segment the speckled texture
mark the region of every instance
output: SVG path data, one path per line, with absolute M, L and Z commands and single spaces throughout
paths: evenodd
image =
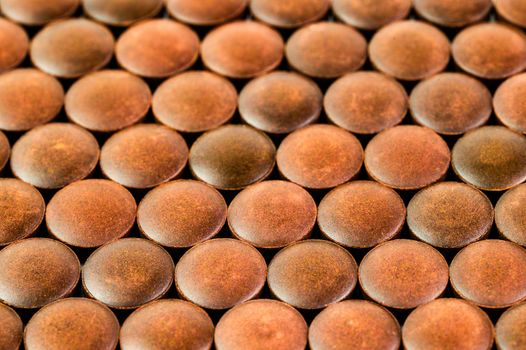
M 191 147 L 189 159 L 190 170 L 195 177 L 219 189 L 229 190 L 240 189 L 264 179 L 269 175 L 275 165 L 275 147 L 271 139 L 265 134 L 251 127 L 243 125 L 228 125 L 207 132 L 198 138 Z
M 526 134 L 526 74 L 522 73 L 511 77 L 502 83 L 495 92 L 493 99 L 493 105 L 495 113 L 500 122 L 511 129 L 521 133 Z
M 9 350 L 14 350 L 18 349 L 22 341 L 23 331 L 23 324 L 20 318 L 14 310 L 9 307 L 5 305 L 0 303 L 0 323 L 3 327 L 0 327 L 0 349 Z
M 408 108 L 408 98 L 403 86 L 393 79 L 381 73 L 370 71 L 362 71 L 348 74 L 334 82 L 326 92 L 323 103 L 325 111 L 329 119 L 337 125 L 349 131 L 361 134 L 374 134 L 401 122 L 405 116 Z
M 505 308 L 526 299 L 526 260 L 526 250 L 518 245 L 507 241 L 491 239 L 473 243 L 467 246 L 456 255 L 450 266 L 450 277 L 452 287 L 459 296 L 480 306 L 487 308 Z
M 90 296 L 113 308 L 120 309 L 135 308 L 163 296 L 169 289 L 173 281 L 174 265 L 171 257 L 163 248 L 148 240 L 137 238 L 126 238 L 109 243 L 97 249 L 86 261 L 82 270 L 82 282 L 85 292 Z
M 404 324 L 402 331 L 403 344 L 405 349 L 410 350 L 488 350 L 492 348 L 494 333 L 493 326 L 489 318 L 481 309 L 470 303 L 459 299 L 446 298 L 436 300 L 420 306 L 409 315 Z
M 304 74 L 318 78 L 335 78 L 359 69 L 364 64 L 367 54 L 367 44 L 364 37 L 357 31 L 351 27 L 340 23 L 332 22 L 318 22 L 301 28 L 292 34 L 286 43 L 285 54 L 290 65 Z
M 33 186 L 16 179 L 5 178 L 0 180 L 0 246 L 11 243 L 16 240 L 28 237 L 34 233 L 40 225 L 44 217 L 46 206 L 42 196 Z
M 502 79 L 518 73 L 526 68 L 526 38 L 525 34 L 513 27 L 499 23 L 483 23 L 470 26 L 461 31 L 455 38 L 452 43 L 452 56 L 458 66 L 463 70 L 478 77 L 488 79 Z
M 404 20 L 391 23 L 379 29 L 374 35 L 369 43 L 369 57 L 374 67 L 383 72 L 398 79 L 411 81 L 425 78 L 440 72 L 445 69 L 448 63 L 450 51 L 448 38 L 440 30 L 422 21 L 410 20 Z
M 131 27 L 121 34 L 115 46 L 115 57 L 121 66 L 131 72 L 138 75 L 151 78 L 167 77 L 184 70 L 191 66 L 197 60 L 199 48 L 199 39 L 196 33 L 186 25 L 165 19 L 153 19 L 143 21 Z
M 400 197 L 394 190 L 372 181 L 354 181 L 337 187 L 326 195 L 319 204 L 318 213 L 318 224 L 322 233 L 330 239 L 346 247 L 359 248 L 368 248 L 395 237 L 401 230 L 405 222 L 406 210 L 404 203 Z
M 69 295 L 76 286 L 80 276 L 80 263 L 74 252 L 64 244 L 47 238 L 31 238 L 13 243 L 0 251 L 0 292 L 0 301 L 17 308 L 26 309 L 39 308 L 51 302 Z
M 34 37 L 31 43 L 30 50 L 31 59 L 36 67 L 49 74 L 63 78 L 74 78 L 99 69 L 107 64 L 112 57 L 114 46 L 114 39 L 112 34 L 106 27 L 95 22 L 80 18 L 57 21 L 47 26 Z
M 385 306 L 397 309 L 411 309 L 437 298 L 443 293 L 448 283 L 448 264 L 442 255 L 432 247 L 424 243 L 405 239 L 399 239 L 380 244 L 371 250 L 362 260 L 359 270 L 359 281 L 363 291 L 368 297 Z
M 278 168 L 283 177 L 306 188 L 313 189 L 326 189 L 334 187 L 350 180 L 358 174 L 363 162 L 363 149 L 357 138 L 347 131 L 332 125 L 314 124 L 295 131 L 287 136 L 281 143 L 278 149 L 276 157 Z
M 119 323 L 113 312 L 102 304 L 94 300 L 83 298 L 66 298 L 47 305 L 38 311 L 27 324 L 24 336 L 24 344 L 27 350 L 46 350 L 59 349 L 66 350 L 115 350 L 118 341 Z
M 152 102 L 152 111 L 156 118 L 163 124 L 182 132 L 200 132 L 212 129 L 226 123 L 234 114 L 237 107 L 237 91 L 230 81 L 213 73 L 205 71 L 190 71 L 178 75 L 163 82 L 156 90 Z
M 419 189 L 441 180 L 447 172 L 451 158 L 448 146 L 440 136 L 430 129 L 413 125 L 403 125 L 385 130 L 374 137 L 368 144 L 365 150 L 365 167 L 369 175 L 375 180 L 390 187 L 403 190 L 412 190 Z
M 141 79 L 125 71 L 119 70 L 103 70 L 85 76 L 74 83 L 68 91 L 65 100 L 65 110 L 69 118 L 74 122 L 85 128 L 93 131 L 108 132 L 122 129 L 137 122 L 143 118 L 149 110 L 151 99 L 151 93 L 147 84 Z
M 63 187 L 70 183 L 87 177 L 95 168 L 99 159 L 99 147 L 96 139 L 91 133 L 73 124 L 65 123 L 51 123 L 34 128 L 19 138 L 12 148 L 10 164 L 13 174 L 20 179 L 39 188 L 50 189 L 55 189 Z
M 249 348 L 255 350 L 304 350 L 307 344 L 307 325 L 299 312 L 287 304 L 275 300 L 261 299 L 244 303 L 229 310 L 220 320 L 217 325 L 214 339 L 217 350 L 243 350 Z
M 37 126 L 51 121 L 60 111 L 64 102 L 64 91 L 62 86 L 58 80 L 51 76 L 41 71 L 31 68 L 20 68 L 5 73 L 0 76 L 0 129 L 8 131 L 23 131 L 31 129 Z
M 56 193 L 49 202 L 46 211 L 46 223 L 48 230 L 51 235 L 67 244 L 78 247 L 91 248 L 100 246 L 108 242 L 125 236 L 131 229 L 135 220 L 137 207 L 133 196 L 123 187 L 108 180 L 89 179 L 75 182 L 65 187 Z
M 231 232 L 237 237 L 259 248 L 279 248 L 309 236 L 315 224 L 317 211 L 316 204 L 310 194 L 300 186 L 284 181 L 265 181 L 260 183 L 249 186 L 239 193 L 229 205 L 228 214 L 228 221 Z
M 523 331 L 526 329 L 526 304 L 522 303 L 507 310 L 502 314 L 496 324 L 496 341 L 497 349 L 502 350 L 508 350 L 521 349 L 526 347 L 526 332 Z
M 297 73 L 281 71 L 276 71 L 254 79 L 244 86 L 239 97 L 239 112 L 243 120 L 251 126 L 269 133 L 280 134 L 289 133 L 299 128 L 307 125 L 317 120 L 321 112 L 323 95 L 318 86 L 310 79 Z
M 348 300 L 330 305 L 316 316 L 309 328 L 309 345 L 312 350 L 344 350 L 348 349 L 361 350 L 397 350 L 400 345 L 400 327 L 397 320 L 389 311 L 374 303 L 362 300 Z
M 502 236 L 509 240 L 526 247 L 526 184 L 521 184 L 509 190 L 501 196 L 495 207 L 495 220 L 496 226 Z
M 275 297 L 295 307 L 302 309 L 319 309 L 348 297 L 355 287 L 357 280 L 357 265 L 351 254 L 341 247 L 333 243 L 321 240 L 306 240 L 289 245 L 274 256 L 269 265 L 268 278 L 268 285 L 271 292 Z
M 101 149 L 100 166 L 103 173 L 110 179 L 127 187 L 134 188 L 150 188 L 177 177 L 183 171 L 188 159 L 188 147 L 183 137 L 175 131 L 167 127 L 155 124 L 139 124 L 125 129 L 113 135 L 106 142 Z
M 452 168 L 461 180 L 487 191 L 501 191 L 512 187 L 526 180 L 526 137 L 501 126 L 485 126 L 467 133 L 456 142 L 452 150 Z
M 488 89 L 479 81 L 467 75 L 460 73 L 441 73 L 420 82 L 411 92 L 409 103 L 411 114 L 416 123 L 428 127 L 441 134 L 448 135 L 458 135 L 485 124 L 488 120 L 492 112 L 491 95 Z
M 147 237 L 164 246 L 173 247 L 189 247 L 215 236 L 223 228 L 227 215 L 227 206 L 224 199 L 219 192 L 207 184 L 193 180 L 177 180 L 157 187 L 146 195 L 138 206 L 137 221 L 140 231 Z
M 165 299 L 152 302 L 138 309 L 128 317 L 121 328 L 120 337 L 121 350 L 148 349 L 153 350 L 210 349 L 212 345 L 214 332 L 214 325 L 205 311 L 192 303 L 173 299 Z
M 202 307 L 209 309 L 227 309 L 258 296 L 264 286 L 267 273 L 267 267 L 263 256 L 254 248 L 248 244 L 238 240 L 222 238 L 210 240 L 199 244 L 187 251 L 180 259 L 176 266 L 175 279 L 177 290 L 182 297 Z
M 439 248 L 459 248 L 486 237 L 492 228 L 494 214 L 492 204 L 485 194 L 469 185 L 457 182 L 442 182 L 423 189 L 411 198 L 407 210 L 407 222 L 411 233 L 421 240 Z
M 267 72 L 272 70 L 278 66 L 282 60 L 284 44 L 283 40 L 277 31 L 259 22 L 241 21 L 235 21 L 216 28 L 208 33 L 202 41 L 201 50 L 201 57 L 203 62 L 206 67 L 215 72 L 224 76 L 232 78 L 250 78 Z

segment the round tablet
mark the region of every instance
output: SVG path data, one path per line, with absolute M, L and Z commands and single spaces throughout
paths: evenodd
M 61 188 L 72 182 L 85 178 L 93 171 L 97 164 L 99 156 L 99 147 L 97 141 L 92 134 L 78 126 L 66 123 L 51 123 L 34 128 L 19 138 L 12 148 L 11 159 L 11 168 L 14 175 L 22 180 L 40 188 L 51 189 Z
M 359 268 L 359 280 L 362 290 L 368 297 L 382 305 L 397 309 L 411 309 L 435 299 L 443 293 L 448 283 L 448 264 L 442 255 L 432 247 L 424 243 L 412 240 L 400 239 L 380 244 L 371 250 L 363 259 Z
M 171 257 L 164 249 L 153 242 L 139 238 L 124 238 L 109 243 L 99 248 L 89 256 L 82 269 L 82 284 L 87 295 L 115 309 L 132 309 L 159 298 L 166 294 L 173 282 L 174 264 Z
M 36 34 L 31 43 L 30 53 L 32 62 L 36 67 L 49 74 L 63 78 L 74 78 L 99 69 L 106 65 L 110 60 L 113 54 L 114 40 L 112 33 L 104 26 L 95 22 L 85 19 L 77 18 L 51 23 Z
M 143 235 L 152 240 L 164 246 L 175 248 L 183 248 L 192 246 L 215 236 L 223 228 L 227 215 L 227 206 L 224 199 L 220 193 L 212 187 L 204 183 L 193 180 L 178 180 L 158 186 L 143 197 L 139 205 L 137 215 L 137 223 Z
M 295 69 L 307 75 L 318 78 L 335 78 L 347 73 L 358 70 L 364 63 L 366 58 L 367 43 L 364 37 L 357 31 L 351 27 L 340 23 L 332 22 L 318 22 L 301 28 L 294 32 L 288 40 L 286 45 L 285 54 L 290 65 Z
M 26 349 L 30 350 L 34 349 L 45 350 L 61 349 L 68 350 L 88 350 L 92 349 L 109 350 L 114 350 L 118 344 L 119 323 L 113 312 L 101 303 L 94 300 L 83 298 L 66 298 L 47 305 L 34 314 L 26 326 L 24 337 L 24 344 Z
M 203 309 L 189 302 L 173 299 L 163 299 L 146 304 L 133 312 L 123 323 L 120 334 L 120 345 L 122 350 L 146 349 L 155 350 L 204 349 L 210 349 L 212 345 L 214 332 L 214 326 L 211 319 Z
M 334 15 L 344 22 L 354 27 L 366 30 L 374 30 L 391 22 L 402 19 L 407 17 L 411 8 L 411 0 L 377 0 L 373 2 L 369 0 L 332 0 L 332 8 Z
M 237 105 L 237 92 L 234 86 L 227 79 L 207 71 L 190 71 L 178 75 L 163 82 L 155 91 L 152 102 L 152 111 L 158 121 L 174 129 L 183 132 L 201 132 L 215 128 L 227 122 L 234 115 Z
M 490 22 L 472 25 L 457 34 L 452 43 L 452 55 L 457 65 L 463 70 L 478 77 L 486 79 L 502 79 L 520 72 L 526 68 L 526 35 L 519 30 L 510 26 L 499 23 Z
M 500 197 L 495 207 L 495 218 L 496 226 L 500 234 L 509 240 L 526 247 L 526 184 L 521 184 L 509 190 Z
M 493 4 L 494 5 L 499 16 L 514 24 L 522 27 L 526 27 L 526 3 L 520 1 L 510 0 L 492 0 Z
M 64 244 L 48 238 L 31 238 L 14 242 L 0 251 L 0 290 L 0 300 L 5 303 L 14 307 L 24 309 L 39 308 L 51 302 L 71 294 L 77 284 L 80 274 L 80 263 L 74 252 Z
M 47 123 L 57 116 L 61 110 L 64 102 L 64 91 L 59 81 L 53 77 L 39 70 L 31 68 L 23 68 L 9 71 L 0 75 L 0 129 L 10 131 L 23 131 L 31 129 L 39 125 Z
M 283 28 L 295 28 L 311 22 L 314 22 L 325 16 L 330 6 L 330 0 L 297 0 L 293 2 L 284 2 L 280 0 L 252 0 L 250 3 L 250 9 L 255 18 L 267 23 L 273 26 Z
M 501 84 L 496 91 L 493 97 L 493 106 L 495 114 L 500 122 L 509 128 L 521 133 L 526 134 L 526 73 L 522 73 L 511 77 Z
M 526 250 L 518 245 L 507 241 L 491 239 L 473 243 L 462 249 L 453 259 L 450 266 L 450 272 L 451 284 L 454 290 L 459 296 L 480 306 L 487 308 L 504 308 L 515 304 L 526 299 Z
M 291 72 L 277 71 L 254 79 L 245 85 L 239 96 L 239 112 L 243 120 L 255 128 L 269 133 L 280 134 L 289 133 L 318 119 L 322 108 L 323 95 L 316 83 L 304 76 Z
M 375 72 L 360 71 L 348 74 L 334 82 L 325 93 L 323 105 L 328 118 L 337 125 L 349 131 L 360 134 L 373 134 L 400 123 L 406 114 L 408 106 L 408 97 L 403 87 L 395 80 L 383 74 Z
M 166 6 L 170 15 L 174 17 L 179 21 L 194 25 L 209 26 L 222 23 L 240 16 L 245 10 L 248 4 L 248 0 L 203 0 L 199 1 L 191 0 L 166 0 Z
M 489 191 L 501 191 L 512 187 L 526 180 L 526 137 L 501 126 L 486 126 L 470 131 L 456 142 L 452 150 L 452 165 L 453 169 L 460 179 L 481 189 Z
M 420 306 L 408 316 L 402 329 L 403 347 L 408 350 L 438 350 L 447 349 L 470 350 L 487 350 L 492 348 L 494 333 L 493 326 L 488 316 L 481 309 L 470 303 L 459 299 L 446 298 L 435 300 Z
M 2 72 L 14 68 L 20 64 L 26 56 L 29 48 L 29 40 L 25 30 L 21 27 L 5 19 L 0 18 L 0 42 L 2 42 L 2 54 L 0 57 L 0 72 Z M 3 4 L 4 1 L 0 3 Z
M 482 20 L 487 16 L 492 6 L 491 4 L 491 0 L 470 0 L 466 1 L 446 0 L 415 0 L 413 3 L 416 11 L 418 15 L 430 21 L 442 26 L 451 27 L 459 27 Z
M 281 174 L 287 179 L 298 184 L 303 187 L 314 189 L 325 189 L 334 187 L 348 181 L 358 174 L 363 162 L 363 149 L 358 139 L 348 132 L 335 126 L 322 124 L 315 124 L 297 130 L 286 137 L 281 143 L 276 156 L 277 165 Z
M 264 179 L 271 173 L 275 162 L 275 147 L 270 138 L 263 133 L 247 126 L 241 125 L 227 125 L 207 132 L 198 138 L 193 144 L 190 151 L 189 160 L 190 170 L 195 177 L 219 189 L 230 190 L 240 189 Z
M 348 300 L 330 305 L 316 316 L 309 327 L 309 344 L 312 350 L 343 350 L 347 349 L 364 350 L 398 350 L 400 343 L 400 326 L 394 316 L 384 308 L 372 302 L 361 300 Z
M 284 44 L 282 37 L 278 32 L 263 24 L 253 21 L 236 21 L 218 27 L 207 34 L 202 43 L 201 50 L 201 54 L 204 65 L 218 74 L 232 78 L 248 78 L 256 76 L 272 70 L 278 66 L 282 60 Z
M 279 299 L 295 307 L 303 309 L 320 309 L 330 304 L 340 301 L 349 296 L 355 287 L 357 279 L 357 264 L 349 252 L 337 244 L 322 240 L 307 240 L 294 243 L 279 251 L 270 262 L 268 270 L 268 285 L 272 294 Z
M 199 39 L 196 33 L 186 25 L 167 19 L 152 19 L 143 21 L 127 29 L 119 38 L 115 47 L 115 53 L 118 63 L 125 69 L 135 74 L 150 78 L 160 78 L 167 77 L 191 67 L 198 57 L 199 45 Z
M 444 140 L 431 129 L 412 125 L 402 125 L 385 130 L 374 137 L 368 144 L 365 150 L 365 167 L 370 176 L 377 181 L 390 187 L 405 190 L 412 190 L 422 188 L 440 180 L 444 177 L 448 169 L 450 160 L 450 151 Z
M 155 16 L 163 7 L 163 1 L 161 0 L 124 1 L 120 0 L 83 0 L 82 4 L 85 14 L 101 22 L 111 25 L 122 26 L 126 26 L 143 19 Z
M 436 247 L 443 248 L 459 248 L 486 237 L 492 228 L 494 214 L 492 204 L 484 193 L 466 184 L 455 182 L 440 182 L 422 190 L 412 197 L 407 208 L 407 222 L 411 233 L 421 240 Z
M 11 151 L 9 141 L 3 132 L 0 131 L 0 171 L 2 171 L 6 165 L 9 159 Z
M 524 330 L 526 326 L 526 304 L 522 303 L 507 310 L 502 314 L 496 324 L 496 341 L 497 349 L 502 350 L 509 350 L 518 349 L 526 347 L 526 334 Z
M 369 248 L 395 237 L 401 230 L 405 221 L 406 209 L 403 201 L 395 191 L 376 182 L 370 181 L 354 181 L 336 187 L 323 198 L 319 205 L 318 212 L 318 224 L 322 233 L 330 239 L 343 246 L 354 248 Z
M 304 350 L 307 345 L 307 334 L 308 330 L 306 322 L 297 310 L 285 303 L 274 300 L 260 299 L 241 304 L 226 312 L 217 324 L 214 340 L 217 350 L 243 350 L 249 348 L 255 350 L 264 350 L 268 349 L 281 350 Z
M 214 310 L 227 309 L 258 296 L 265 284 L 267 268 L 264 258 L 257 250 L 247 243 L 233 239 L 222 238 L 205 241 L 193 247 L 182 256 L 176 266 L 175 275 L 176 286 L 180 295 L 191 302 L 205 308 Z
M 22 181 L 15 179 L 4 178 L 0 180 L 0 208 L 3 208 L 0 212 L 0 246 L 8 244 L 17 240 L 25 238 L 33 234 L 38 228 L 43 220 L 46 207 L 43 197 L 33 186 Z
M 450 135 L 461 134 L 480 126 L 487 122 L 492 112 L 491 95 L 488 89 L 479 81 L 467 75 L 459 73 L 441 73 L 422 81 L 412 89 L 409 101 L 410 110 L 414 120 L 419 124 L 428 127 L 441 134 Z
M 109 180 L 92 179 L 75 182 L 63 188 L 52 197 L 47 206 L 46 213 L 46 224 L 50 234 L 68 245 L 86 248 L 98 247 L 108 242 L 125 236 L 131 229 L 134 223 L 137 209 L 134 198 L 124 187 Z
M 259 248 L 279 248 L 309 236 L 315 224 L 317 211 L 316 204 L 310 194 L 300 186 L 289 182 L 276 180 L 262 182 L 249 186 L 239 193 L 232 201 L 228 209 L 228 222 L 231 232 L 237 237 Z
M 0 323 L 2 326 L 0 329 L 0 348 L 7 350 L 14 350 L 19 349 L 22 341 L 23 331 L 23 324 L 20 318 L 16 312 L 9 307 L 5 305 L 0 303 Z
M 188 148 L 185 141 L 181 135 L 165 126 L 153 124 L 139 124 L 125 129 L 111 136 L 101 149 L 100 166 L 103 173 L 112 180 L 130 188 L 150 188 L 174 178 L 179 175 L 186 165 L 188 158 Z
M 25 25 L 42 25 L 57 19 L 71 16 L 76 10 L 81 0 L 55 0 L 51 1 L 31 0 L 0 0 L 0 6 L 2 9 L 2 13 L 11 19 Z
M 142 119 L 149 110 L 151 99 L 151 93 L 147 84 L 141 79 L 125 71 L 117 70 L 105 70 L 90 74 L 78 80 L 69 88 L 65 100 L 65 111 L 69 118 L 77 124 L 92 131 L 107 132 L 119 130 L 136 123 Z
M 411 20 L 392 22 L 376 32 L 369 43 L 369 54 L 371 62 L 377 69 L 386 74 L 402 80 L 419 80 L 433 75 L 444 70 L 449 61 L 450 47 L 447 37 L 438 29 L 431 25 L 424 22 Z

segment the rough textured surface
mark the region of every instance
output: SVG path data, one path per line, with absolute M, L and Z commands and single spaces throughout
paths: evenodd
M 526 74 L 522 73 L 511 77 L 501 84 L 494 94 L 493 103 L 495 114 L 501 123 L 513 130 L 521 133 L 526 134 Z
M 231 232 L 237 237 L 248 242 L 258 248 L 279 248 L 308 237 L 315 225 L 317 211 L 316 204 L 309 193 L 298 185 L 283 181 L 265 181 L 248 187 L 239 193 L 230 204 L 228 211 L 228 222 Z
M 437 298 L 444 292 L 448 282 L 448 266 L 446 261 L 440 253 L 429 245 L 416 241 L 404 239 L 399 239 L 380 244 L 371 250 L 362 260 L 359 270 L 359 282 L 364 293 L 372 299 L 382 305 L 397 309 L 411 309 Z
M 489 318 L 482 310 L 470 303 L 459 299 L 446 298 L 436 300 L 420 306 L 409 315 L 402 329 L 402 336 L 404 348 L 408 350 L 487 350 L 492 348 L 494 333 L 493 326 Z
M 442 182 L 423 189 L 411 198 L 407 210 L 407 222 L 411 233 L 421 240 L 439 248 L 459 248 L 478 240 L 487 237 L 492 227 L 494 214 L 492 204 L 484 193 L 466 184 L 454 182 Z
M 82 298 L 66 298 L 47 305 L 41 309 L 32 317 L 25 330 L 24 343 L 26 349 L 36 349 L 49 350 L 53 349 L 76 350 L 90 350 L 94 349 L 105 350 L 114 350 L 117 346 L 119 330 L 119 323 L 113 312 L 101 303 L 90 299 Z
M 320 240 L 308 240 L 289 245 L 274 256 L 269 265 L 268 278 L 268 285 L 272 294 L 279 299 L 295 307 L 302 309 L 320 309 L 328 305 L 339 301 L 347 297 L 353 290 L 357 281 L 357 265 L 351 254 L 341 247 L 333 243 Z
M 120 345 L 123 350 L 145 349 L 156 350 L 201 349 L 211 349 L 214 332 L 214 325 L 206 312 L 192 303 L 179 300 L 163 299 L 148 304 L 134 311 L 126 320 L 122 326 L 120 337 Z
M 264 286 L 267 273 L 267 267 L 263 256 L 253 247 L 247 243 L 232 239 L 222 239 L 210 240 L 199 244 L 187 251 L 181 258 L 176 267 L 175 275 L 176 287 L 182 297 L 202 307 L 215 310 L 222 309 L 227 309 L 258 296 Z
M 526 247 L 526 184 L 521 184 L 509 190 L 501 196 L 495 207 L 495 220 L 496 226 L 500 233 L 502 235 L 507 239 Z
M 215 334 L 215 345 L 218 350 L 243 350 L 249 348 L 256 350 L 265 350 L 269 349 L 282 350 L 299 350 L 306 349 L 308 326 L 299 312 L 287 304 L 275 300 L 261 299 L 248 302 L 237 306 L 227 312 L 221 319 L 217 326 Z
M 319 204 L 318 221 L 319 228 L 325 236 L 343 246 L 355 248 L 369 248 L 394 237 L 401 231 L 405 221 L 406 211 L 404 203 L 400 197 L 394 190 L 372 181 L 356 181 L 339 186 L 327 194 Z
M 103 246 L 92 253 L 84 265 L 82 271 L 82 284 L 87 295 L 96 299 L 113 308 L 120 309 L 135 308 L 163 296 L 169 289 L 173 282 L 174 270 L 174 264 L 171 257 L 163 248 L 148 240 L 137 238 L 128 238 L 115 241 Z
M 492 239 L 473 243 L 459 252 L 451 262 L 450 273 L 451 284 L 456 293 L 463 298 L 485 308 L 505 308 L 526 299 L 526 276 L 524 272 L 526 268 L 526 251 L 520 246 L 510 242 Z

